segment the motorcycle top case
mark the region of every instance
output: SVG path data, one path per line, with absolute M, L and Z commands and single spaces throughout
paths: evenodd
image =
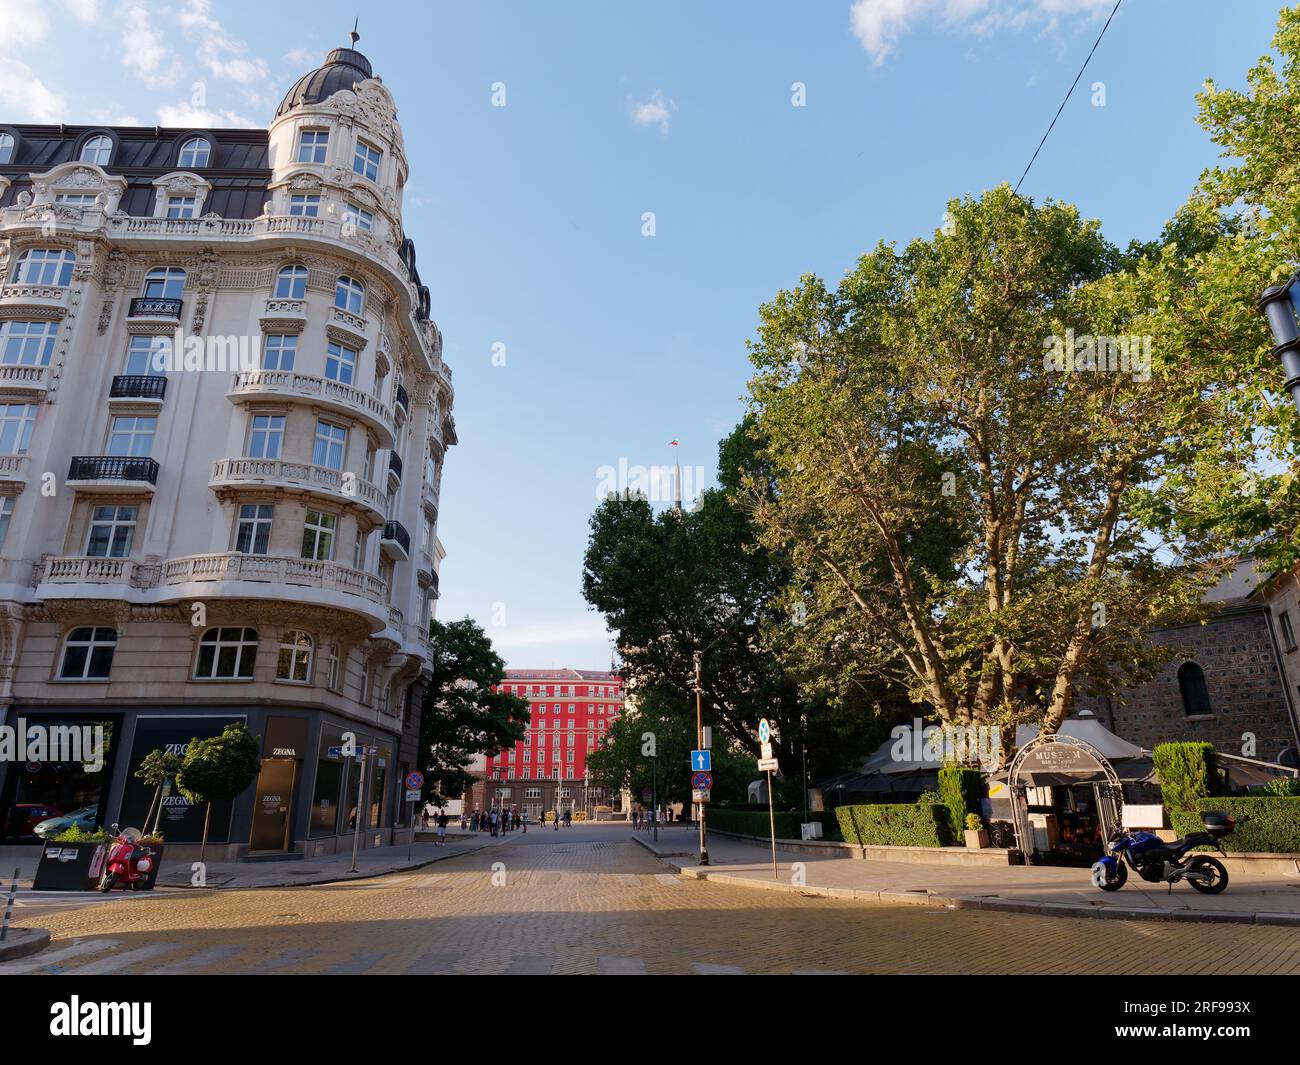
M 1216 838 L 1226 836 L 1234 830 L 1235 822 L 1231 816 L 1221 811 L 1207 811 L 1202 814 L 1202 820 L 1205 831 Z

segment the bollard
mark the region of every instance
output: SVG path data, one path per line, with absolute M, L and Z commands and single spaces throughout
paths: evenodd
M 8 895 L 3 920 L 0 924 L 0 943 L 6 940 L 9 927 L 17 889 L 17 883 L 20 870 L 15 868 Z

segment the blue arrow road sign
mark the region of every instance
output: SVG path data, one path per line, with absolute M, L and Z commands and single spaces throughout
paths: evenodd
M 711 771 L 711 751 L 707 750 L 694 750 L 691 754 L 691 758 L 690 767 L 696 771 Z

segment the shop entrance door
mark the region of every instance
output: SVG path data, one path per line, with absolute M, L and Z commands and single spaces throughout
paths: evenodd
M 250 851 L 266 852 L 285 851 L 287 847 L 297 763 L 296 759 L 278 758 L 264 758 L 257 785 L 250 837 Z

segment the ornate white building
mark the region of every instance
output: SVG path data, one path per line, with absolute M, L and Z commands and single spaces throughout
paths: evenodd
M 408 821 L 400 777 L 416 764 L 414 749 L 441 552 L 436 533 L 444 449 L 455 443 L 451 376 L 401 217 L 408 165 L 393 98 L 360 52 L 339 48 L 291 88 L 266 131 L 0 125 L 0 711 L 8 722 L 105 723 L 112 739 L 103 771 L 52 761 L 0 766 L 0 829 L 26 841 L 46 808 L 99 822 L 142 823 L 152 792 L 132 776 L 143 755 L 243 721 L 264 740 L 262 779 L 213 820 L 212 836 L 231 853 L 293 851 L 314 855 L 350 845 L 357 800 L 357 766 L 335 750 L 351 740 L 376 748 L 362 805 L 366 846 L 390 841 Z M 160 825 L 170 844 L 198 839 L 202 813 L 171 794 Z

